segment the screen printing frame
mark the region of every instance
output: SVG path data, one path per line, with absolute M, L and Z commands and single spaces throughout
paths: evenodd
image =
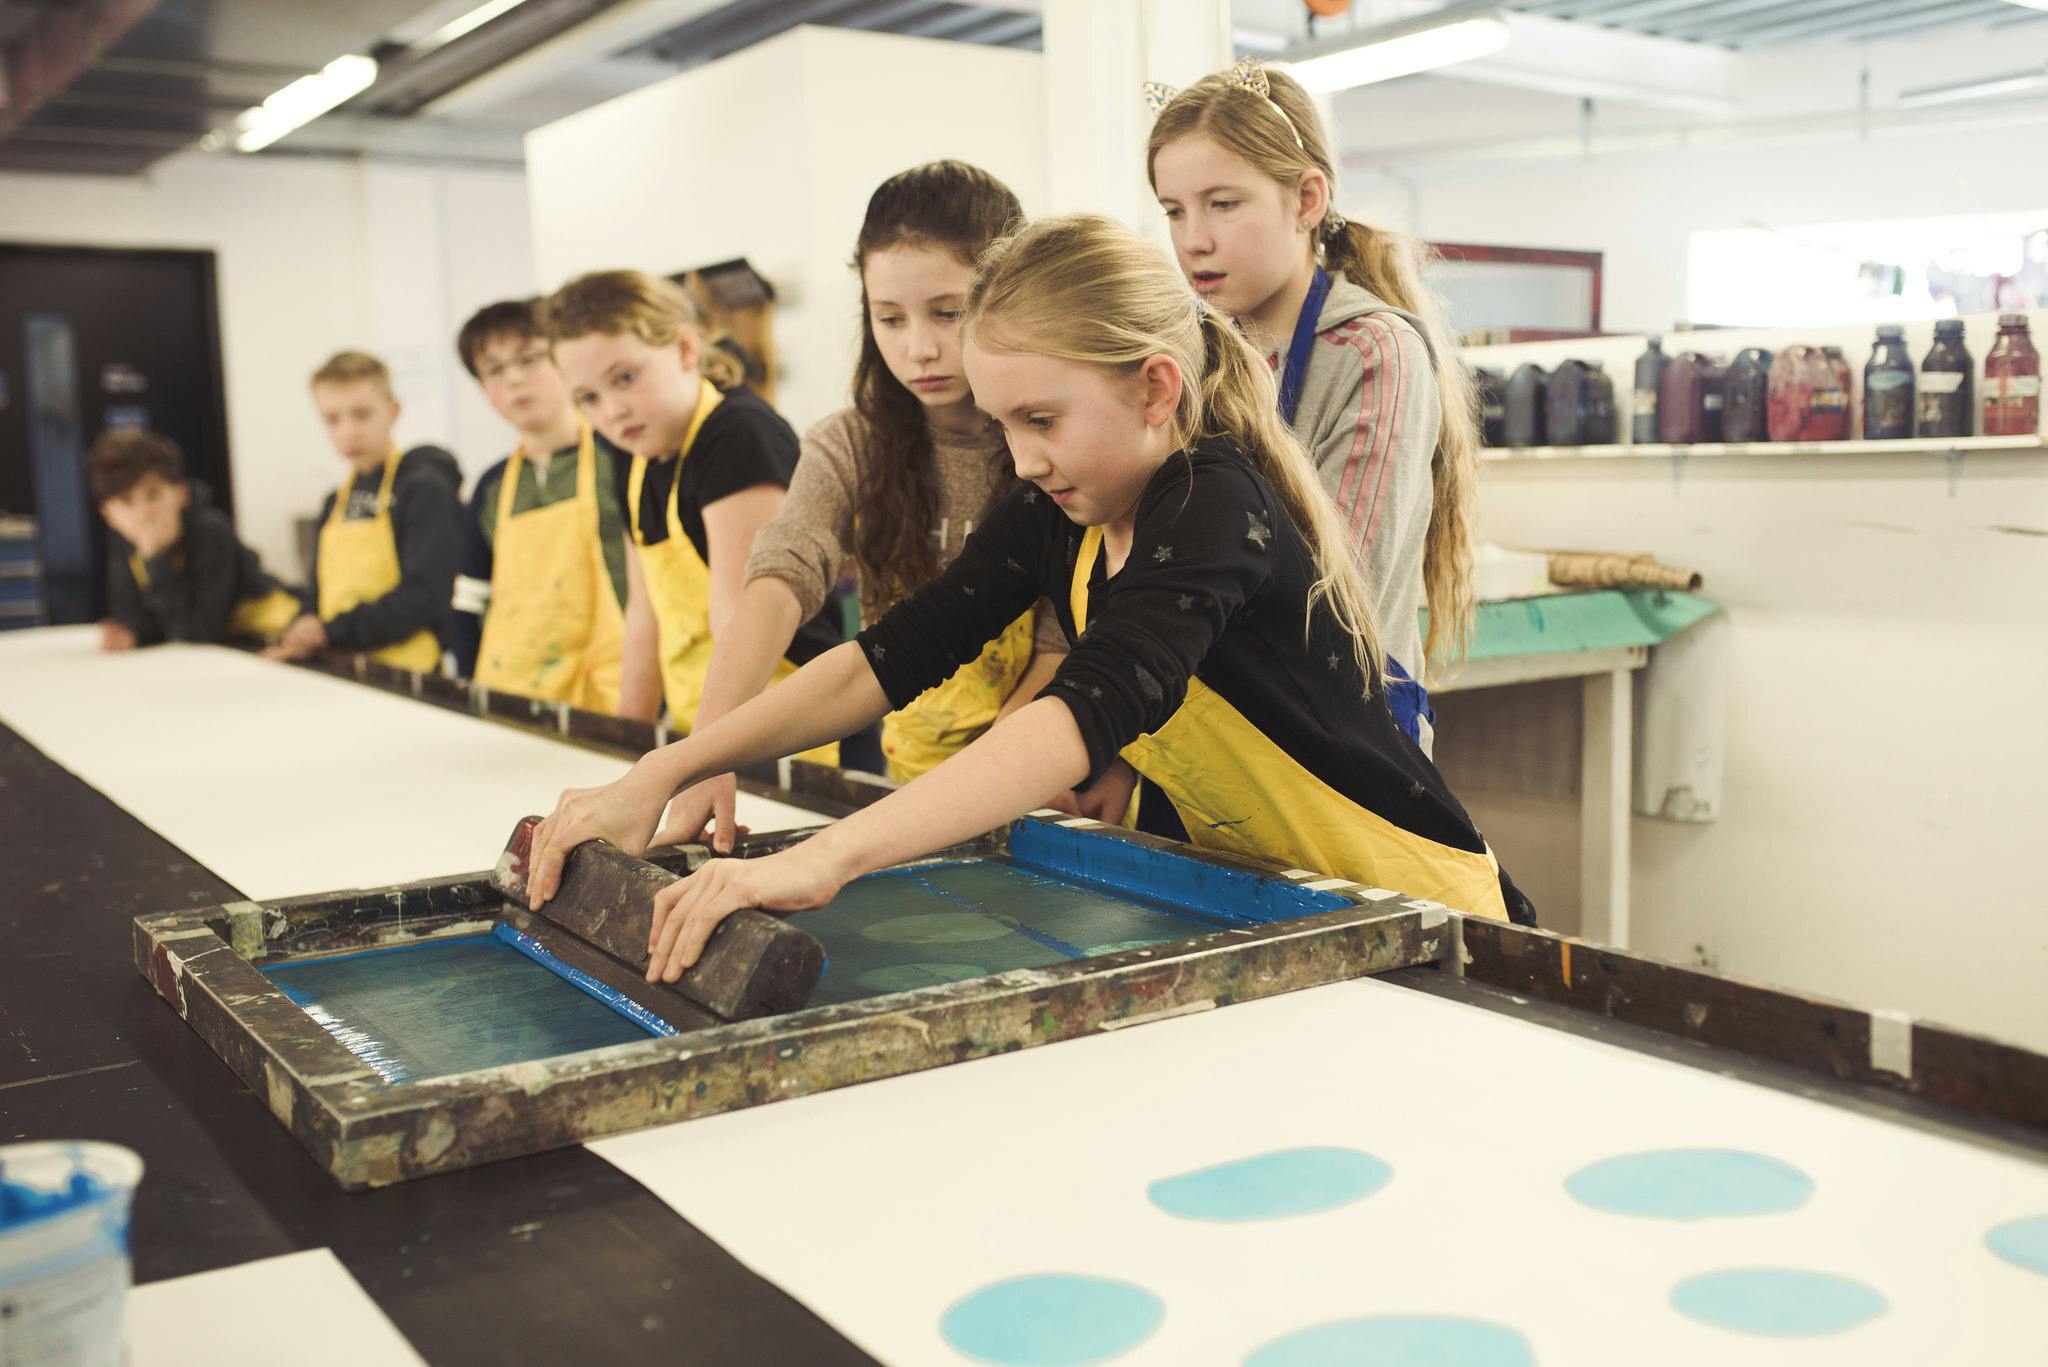
M 564 1100 L 526 1098 L 519 1137 L 500 1143 L 444 1120 L 410 1139 L 380 1110 L 373 1138 L 367 1102 L 325 1122 L 293 1102 L 292 1085 L 331 1079 L 266 1060 L 223 999 L 184 996 L 184 966 L 235 937 L 260 946 L 268 913 L 311 927 L 328 919 L 353 945 L 489 926 L 503 904 L 484 873 L 372 892 L 325 894 L 260 905 L 243 902 L 135 922 L 135 963 L 344 1186 L 358 1189 L 576 1142 L 580 1140 L 1066 1038 L 1375 972 L 1414 987 L 1416 974 L 1561 1009 L 1592 1035 L 1606 1019 L 1653 1033 L 1762 1082 L 1785 1070 L 1862 1091 L 1867 1102 L 2048 1150 L 2048 1055 L 1890 1010 L 1868 1009 L 1735 980 L 1546 931 L 1471 917 L 1396 894 L 1223 856 L 1079 819 L 1056 824 L 1240 872 L 1341 886 L 1353 908 L 1289 921 L 1281 934 L 1237 932 L 1035 970 L 950 985 L 689 1033 L 688 1096 L 652 1077 L 661 1105 L 635 1108 L 610 1089 L 579 1079 L 604 1112 L 582 1121 Z M 631 759 L 671 739 L 666 728 L 489 690 L 481 685 L 384 665 L 367 657 L 327 654 L 303 667 Z M 741 789 L 837 817 L 884 797 L 895 785 L 877 776 L 792 759 L 742 772 Z M 307 1047 L 341 1074 L 368 1070 L 324 1033 Z M 1170 1003 L 1157 995 L 1159 975 L 1199 970 Z M 744 840 L 741 854 L 773 852 L 806 832 Z M 683 872 L 709 856 L 689 846 L 654 861 Z M 269 992 L 271 984 L 244 959 L 243 991 Z M 1001 852 L 1001 834 L 961 850 Z M 1370 921 L 1375 954 L 1357 948 Z M 1136 1011 L 1125 989 L 1147 994 Z
M 135 966 L 345 1189 L 374 1187 L 621 1133 L 1436 960 L 1443 951 L 1451 913 L 1433 902 L 1207 852 L 1088 821 L 1033 816 L 931 858 L 1007 857 L 1119 892 L 1174 888 L 1171 898 L 1230 928 L 1184 940 L 740 1022 L 709 1026 L 597 1050 L 435 1078 L 389 1084 L 265 977 L 264 966 L 488 931 L 508 906 L 487 872 L 377 889 L 216 906 L 135 918 Z M 814 833 L 815 828 L 746 839 L 741 858 L 775 852 Z M 652 861 L 685 872 L 712 857 L 702 847 L 680 847 Z

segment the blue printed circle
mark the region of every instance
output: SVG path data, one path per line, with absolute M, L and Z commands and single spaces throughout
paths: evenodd
M 950 1346 L 973 1358 L 1010 1367 L 1074 1367 L 1108 1360 L 1134 1347 L 1154 1333 L 1164 1318 L 1164 1304 L 1157 1296 L 1131 1284 L 1093 1276 L 1044 1274 L 1015 1278 L 990 1285 L 956 1302 L 941 1318 L 940 1331 Z
M 1985 1244 L 1995 1255 L 2013 1265 L 2032 1272 L 2048 1275 L 2048 1214 L 2015 1220 L 1996 1227 L 1986 1235 Z
M 1795 1167 L 1762 1154 L 1731 1149 L 1676 1149 L 1626 1154 L 1586 1166 L 1565 1179 L 1567 1192 L 1582 1204 L 1610 1213 L 1676 1220 L 1692 1220 L 1784 1213 L 1806 1204 L 1815 1189 L 1812 1179 Z
M 1276 1219 L 1331 1210 L 1374 1194 L 1389 1181 L 1393 1172 L 1387 1163 L 1359 1150 L 1336 1147 L 1305 1147 L 1272 1152 L 1154 1181 L 1147 1190 L 1153 1204 L 1169 1214 L 1188 1219 L 1230 1222 Z
M 1690 1278 L 1676 1286 L 1670 1299 L 1675 1309 L 1701 1323 L 1753 1335 L 1779 1337 L 1807 1337 L 1844 1332 L 1869 1321 L 1888 1309 L 1888 1300 L 1871 1286 L 1843 1277 L 1796 1269 L 1734 1269 Z
M 856 981 L 859 986 L 880 993 L 892 993 L 974 979 L 988 975 L 989 970 L 976 965 L 944 962 L 915 962 L 885 965 L 859 974 Z
M 1366 1362 L 1378 1367 L 1532 1367 L 1534 1357 L 1525 1336 L 1505 1326 L 1480 1320 L 1444 1317 L 1392 1316 L 1339 1321 L 1302 1331 L 1264 1345 L 1245 1358 L 1245 1367 L 1355 1367 Z

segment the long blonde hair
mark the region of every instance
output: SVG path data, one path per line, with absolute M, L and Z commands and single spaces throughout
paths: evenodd
M 633 335 L 652 347 L 669 347 L 686 330 L 698 341 L 698 372 L 720 390 L 735 389 L 744 382 L 744 369 L 737 358 L 720 346 L 685 289 L 671 281 L 639 270 L 621 270 L 591 272 L 567 282 L 540 304 L 539 317 L 550 345 L 592 334 Z
M 1472 581 L 1477 458 L 1481 437 L 1476 393 L 1442 303 L 1424 281 L 1428 248 L 1409 236 L 1328 215 L 1310 234 L 1322 245 L 1326 267 L 1415 318 L 1432 355 L 1441 408 L 1440 430 L 1431 465 L 1431 512 L 1424 545 L 1423 574 L 1430 619 L 1423 661 L 1407 662 L 1418 678 L 1432 677 L 1466 653 L 1475 614 Z M 1185 136 L 1203 135 L 1276 182 L 1290 196 L 1311 171 L 1323 174 L 1334 206 L 1335 167 L 1313 103 L 1300 85 L 1280 70 L 1265 69 L 1271 101 L 1219 74 L 1207 76 L 1175 96 L 1159 114 L 1147 142 L 1148 177 L 1162 148 Z
M 1202 305 L 1172 262 L 1133 232 L 1105 216 L 1082 214 L 1040 220 L 993 244 L 983 256 L 962 317 L 963 338 L 983 350 L 1047 356 L 1133 374 L 1152 355 L 1173 359 L 1184 379 L 1173 434 L 1178 447 L 1207 436 L 1231 437 L 1270 484 L 1313 555 L 1317 575 L 1304 608 L 1304 636 L 1316 605 L 1323 602 L 1352 640 L 1354 660 L 1366 681 L 1377 679 L 1383 664 L 1371 600 L 1347 544 L 1341 519 L 1301 445 L 1278 415 L 1275 382 L 1265 361 L 1230 320 Z

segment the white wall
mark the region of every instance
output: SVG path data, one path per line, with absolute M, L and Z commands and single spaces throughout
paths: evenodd
M 1483 535 L 1504 545 L 1642 550 L 1705 574 L 1705 594 L 1729 612 L 1732 659 L 1722 815 L 1710 825 L 1634 819 L 1633 945 L 1654 955 L 1874 1006 L 1894 1006 L 2042 1048 L 2048 1047 L 2048 931 L 2038 861 L 2048 750 L 2048 638 L 2041 626 L 2048 571 L 2048 454 L 1967 454 L 1953 490 L 1941 455 L 1692 459 L 1678 473 L 1662 458 L 1488 462 L 1482 470 Z M 1565 803 L 1466 794 L 1510 869 L 1522 866 L 1553 900 L 1574 898 L 1575 810 Z M 1473 349 L 1473 359 L 1495 367 L 1586 354 L 1628 381 L 1641 338 Z M 1844 344 L 1860 377 L 1869 329 L 1808 329 L 1797 340 Z M 1785 334 L 1715 333 L 1694 337 L 1718 350 L 1795 340 Z M 1980 371 L 1996 320 L 1971 318 L 1967 340 Z M 1926 351 L 1931 326 L 1907 330 L 1915 364 Z M 2036 336 L 2048 341 L 2048 311 L 2031 316 Z
M 274 571 L 295 579 L 299 572 L 291 522 L 311 514 L 344 472 L 321 433 L 307 393 L 307 376 L 332 351 L 351 346 L 377 351 L 393 364 L 406 413 L 398 433 L 403 442 L 435 441 L 452 447 L 473 475 L 506 446 L 501 428 L 453 356 L 452 339 L 461 319 L 480 304 L 534 287 L 523 181 L 518 173 L 280 157 L 240 158 L 191 153 L 170 157 L 142 178 L 0 175 L 0 239 L 35 243 L 211 249 L 216 252 L 231 459 L 240 532 Z
M 1729 144 L 1584 162 L 1548 161 L 1454 177 L 1432 177 L 1413 182 L 1357 177 L 1340 192 L 1346 214 L 1436 240 L 1601 251 L 1604 255 L 1603 328 L 1615 332 L 1662 331 L 1687 314 L 1686 268 L 1690 234 L 1697 230 L 2048 209 L 2048 184 L 2011 173 L 2015 165 L 2031 165 L 2041 156 L 2040 128 L 1986 128 L 1970 135 L 1895 136 L 1871 141 L 1779 146 Z
M 777 288 L 778 407 L 798 429 L 847 404 L 859 336 L 858 283 L 848 265 L 867 199 L 883 178 L 919 163 L 949 157 L 972 161 L 1008 183 L 1032 213 L 1045 201 L 1043 90 L 1038 54 L 845 30 L 802 27 L 733 56 L 605 103 L 529 134 L 527 148 L 535 262 L 544 289 L 586 270 L 630 266 L 665 274 L 737 256 L 747 256 Z

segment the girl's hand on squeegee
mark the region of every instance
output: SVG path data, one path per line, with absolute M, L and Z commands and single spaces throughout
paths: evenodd
M 779 853 L 751 858 L 715 859 L 658 893 L 655 900 L 649 944 L 650 960 L 646 980 L 674 982 L 697 961 L 718 923 L 735 911 L 748 908 L 788 912 L 816 908 L 830 901 L 846 880 L 821 850 L 806 842 Z
M 536 911 L 558 892 L 563 868 L 568 853 L 586 840 L 603 839 L 636 858 L 643 855 L 670 796 L 664 780 L 643 762 L 615 783 L 596 788 L 564 790 L 553 812 L 535 828 L 528 865 L 529 906 Z

